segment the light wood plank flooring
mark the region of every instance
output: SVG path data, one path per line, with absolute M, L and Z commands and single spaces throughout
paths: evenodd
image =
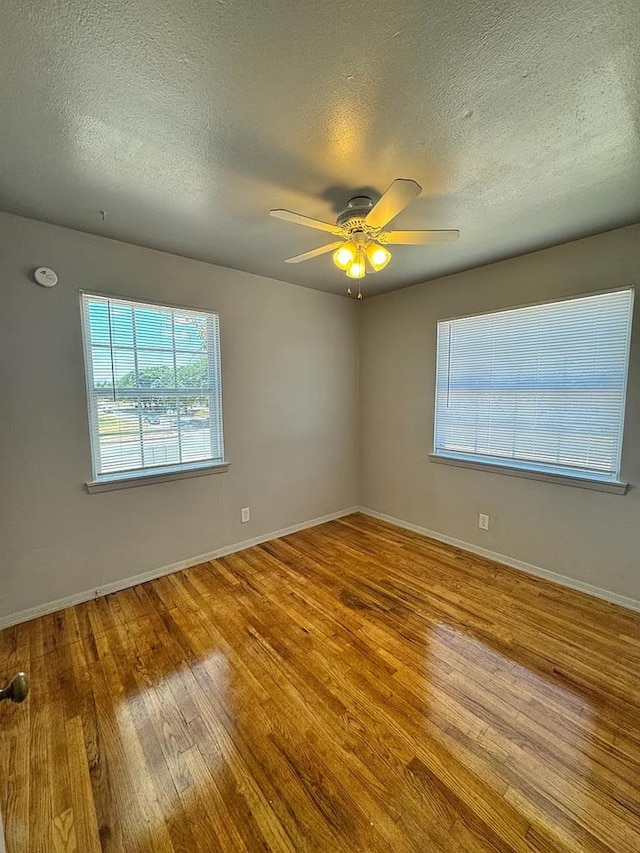
M 0 705 L 0 806 L 5 817 L 9 853 L 205 851 L 404 851 L 464 853 L 508 851 L 638 853 L 640 844 L 640 616 L 360 515 L 354 515 L 28 623 L 0 633 L 0 672 L 4 680 L 21 667 L 32 673 L 32 694 L 24 706 Z

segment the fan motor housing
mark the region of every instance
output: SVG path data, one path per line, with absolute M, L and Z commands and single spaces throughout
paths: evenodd
M 338 226 L 344 227 L 351 231 L 367 229 L 364 222 L 367 215 L 373 207 L 373 202 L 371 198 L 364 196 L 358 196 L 349 200 L 347 207 L 343 212 L 339 214 L 336 221 Z

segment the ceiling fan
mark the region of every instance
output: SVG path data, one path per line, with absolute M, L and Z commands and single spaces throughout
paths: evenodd
M 383 231 L 384 227 L 421 193 L 422 187 L 413 180 L 397 178 L 375 204 L 368 196 L 358 196 L 350 199 L 345 210 L 338 215 L 335 225 L 282 209 L 272 209 L 269 215 L 308 227 L 328 232 L 339 239 L 316 249 L 287 259 L 285 263 L 298 263 L 332 251 L 334 264 L 350 278 L 360 280 L 366 275 L 368 263 L 374 273 L 381 270 L 390 262 L 391 254 L 386 245 L 429 245 L 456 241 L 461 233 L 457 230 L 415 230 Z M 359 283 L 357 298 L 362 299 Z M 346 291 L 351 296 L 351 287 Z

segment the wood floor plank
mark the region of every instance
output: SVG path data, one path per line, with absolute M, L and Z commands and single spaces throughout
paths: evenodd
M 357 513 L 0 632 L 0 676 L 7 681 L 19 668 L 30 671 L 33 691 L 25 706 L 0 705 L 0 799 L 9 853 L 148 853 L 333 852 L 356 853 L 638 853 L 640 845 L 640 615 Z

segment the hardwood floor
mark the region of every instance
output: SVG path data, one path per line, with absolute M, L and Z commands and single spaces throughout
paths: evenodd
M 531 577 L 361 515 L 354 515 L 1 632 L 0 673 L 6 679 L 21 667 L 31 671 L 32 694 L 24 706 L 0 704 L 0 796 L 9 853 L 205 851 L 405 851 L 465 853 L 506 851 L 636 853 L 640 848 L 640 615 Z

